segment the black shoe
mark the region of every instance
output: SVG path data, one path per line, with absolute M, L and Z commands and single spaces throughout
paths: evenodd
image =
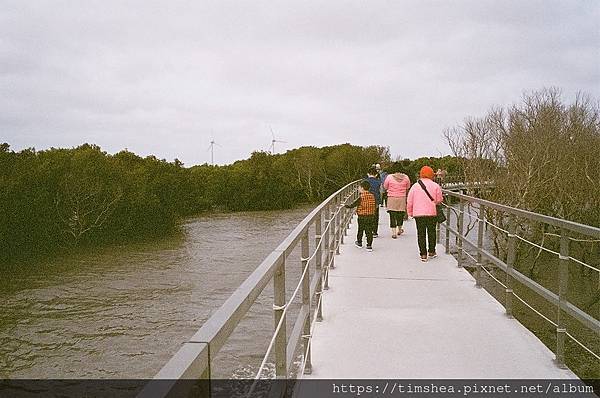
M 356 241 L 354 243 L 357 248 L 362 248 L 362 242 Z
M 367 246 L 366 249 L 368 252 L 372 252 L 373 251 L 372 246 Z

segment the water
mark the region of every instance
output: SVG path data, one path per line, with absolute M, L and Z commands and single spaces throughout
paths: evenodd
M 182 226 L 182 235 L 156 242 L 126 246 L 28 264 L 20 271 L 3 276 L 0 286 L 0 378 L 151 378 L 177 350 L 230 295 L 311 209 L 302 208 L 288 211 L 224 214 L 205 216 L 189 220 Z M 213 375 L 224 377 L 250 377 L 262 358 L 273 329 L 272 310 L 272 288 L 270 284 L 218 356 Z M 290 272 L 291 279 L 300 272 Z

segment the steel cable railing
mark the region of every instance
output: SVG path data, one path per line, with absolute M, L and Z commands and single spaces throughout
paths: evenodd
M 283 310 L 274 332 L 254 380 L 247 394 L 248 397 L 253 393 L 271 354 L 278 335 L 285 322 L 287 312 L 297 295 L 304 282 L 310 268 L 311 261 L 314 260 L 319 253 L 323 243 L 323 238 L 329 232 L 331 228 L 335 228 L 335 222 L 340 213 L 350 198 L 354 195 L 356 191 L 351 191 L 341 200 L 335 212 L 329 216 L 331 217 L 325 220 L 325 226 L 320 235 L 319 240 L 313 251 L 313 254 L 306 258 L 300 258 L 304 263 L 303 272 L 297 285 L 291 296 L 283 306 L 273 306 L 273 310 Z M 314 315 L 309 313 L 309 317 L 314 316 L 309 335 L 301 335 L 301 337 L 307 339 L 306 348 L 307 353 L 304 357 L 299 372 L 304 372 L 306 365 L 306 360 L 310 348 L 312 332 L 314 328 L 323 297 L 322 292 L 315 292 L 318 296 L 317 304 L 315 308 Z M 334 259 L 331 255 L 329 260 L 323 268 L 321 275 L 322 281 L 327 277 Z M 334 253 L 339 248 L 341 239 L 336 239 L 333 248 Z M 342 221 L 339 228 L 345 228 L 345 224 L 349 221 L 349 218 Z
M 582 348 L 593 356 L 597 359 L 600 360 L 600 356 L 599 355 L 595 353 L 582 343 L 573 336 L 568 332 L 565 332 L 568 337 L 570 338 Z
M 472 220 L 483 222 L 488 225 L 508 235 L 510 232 L 494 224 L 486 219 L 484 220 L 474 215 L 469 212 L 457 210 L 450 206 L 445 203 L 441 203 L 446 207 L 451 209 L 456 212 L 457 215 L 465 214 Z M 518 234 L 514 234 L 516 238 L 524 242 L 541 250 L 543 250 L 560 258 L 560 253 L 547 248 L 520 236 Z M 569 259 L 578 264 L 593 270 L 600 273 L 600 269 L 593 266 L 575 258 L 569 255 Z M 584 242 L 600 242 L 600 240 L 587 240 L 570 238 L 570 240 Z M 554 236 L 560 237 L 560 235 L 548 233 L 544 234 Z
M 320 239 L 318 246 L 316 246 L 312 256 L 306 259 L 301 259 L 306 262 L 303 272 L 297 285 L 289 300 L 282 306 L 274 306 L 273 310 L 283 310 L 283 312 L 275 330 L 262 362 L 254 379 L 259 379 L 268 358 L 272 350 L 277 335 L 285 320 L 285 316 L 289 307 L 292 303 L 300 289 L 301 288 L 309 268 L 310 261 L 315 258 L 322 241 Z M 343 207 L 343 205 L 340 205 L 327 224 L 323 232 L 327 232 L 330 226 Z M 344 204 L 345 204 L 351 195 L 348 195 L 344 200 Z M 327 266 L 328 269 L 332 261 L 330 259 L 330 263 Z
M 302 336 L 308 338 L 307 346 L 303 354 L 303 359 L 299 367 L 299 373 L 300 375 L 304 374 L 307 362 L 306 360 L 308 357 L 312 343 L 312 336 L 317 322 L 313 322 L 311 328 L 309 336 Z M 327 274 L 329 273 L 329 269 L 333 261 L 332 257 L 325 268 Z M 322 302 L 322 294 L 321 294 L 318 301 L 317 306 L 317 310 Z M 341 242 L 338 240 L 336 244 L 336 250 L 340 246 Z M 317 317 L 317 311 L 315 311 L 315 321 Z
M 507 289 L 507 286 L 495 277 L 484 267 L 486 266 L 482 266 L 481 269 L 485 272 L 495 281 L 500 285 L 506 289 Z
M 529 308 L 535 313 L 537 314 L 548 322 L 552 324 L 553 326 L 558 327 L 558 324 L 550 319 L 544 315 L 539 311 L 529 304 L 522 298 L 518 295 L 512 291 L 512 295 L 516 298 L 523 304 Z
M 210 317 L 188 341 L 183 343 L 176 353 L 141 391 L 137 397 L 165 397 L 171 394 L 182 394 L 189 389 L 190 383 L 178 384 L 179 379 L 206 379 L 210 381 L 206 385 L 210 391 L 212 375 L 212 360 L 221 349 L 231 334 L 270 281 L 273 282 L 274 292 L 275 340 L 271 340 L 268 351 L 256 375 L 257 379 L 263 374 L 269 355 L 275 354 L 275 368 L 277 377 L 287 377 L 286 373 L 291 360 L 285 352 L 293 353 L 300 341 L 305 338 L 308 347 L 312 328 L 310 324 L 314 317 L 310 310 L 313 297 L 318 297 L 316 311 L 317 316 L 321 317 L 322 291 L 327 288 L 326 276 L 329 268 L 333 268 L 334 257 L 343 237 L 342 230 L 350 219 L 347 212 L 342 213 L 343 205 L 356 194 L 358 181 L 353 181 L 331 195 L 306 216 L 275 250 L 270 253 L 263 261 L 232 294 Z M 302 247 L 301 261 L 302 269 L 300 280 L 289 300 L 285 300 L 285 270 L 288 257 L 300 242 Z M 292 333 L 288 336 L 283 326 L 291 304 L 299 297 L 300 288 L 302 288 L 302 306 L 296 320 Z M 309 229 L 314 225 L 316 241 L 313 254 L 309 255 Z M 310 266 L 316 266 L 315 277 L 311 280 Z
M 445 228 L 446 238 L 446 251 L 449 252 L 449 234 L 455 235 L 458 242 L 458 255 L 459 267 L 462 266 L 463 255 L 476 263 L 477 270 L 476 279 L 479 287 L 479 270 L 483 270 L 488 276 L 505 289 L 506 299 L 505 307 L 508 315 L 512 315 L 512 305 L 509 297 L 514 297 L 539 316 L 557 328 L 557 343 L 556 357 L 558 366 L 564 366 L 565 353 L 564 342 L 565 336 L 571 339 L 597 360 L 600 356 L 566 330 L 565 318 L 563 314 L 571 316 L 596 334 L 600 333 L 600 321 L 568 302 L 566 296 L 567 290 L 568 262 L 571 261 L 600 273 L 599 269 L 572 256 L 569 252 L 569 243 L 573 240 L 585 242 L 593 242 L 600 241 L 600 229 L 593 227 L 554 218 L 513 208 L 484 200 L 444 190 L 445 195 L 459 199 L 459 210 L 445 203 L 443 204 L 448 211 L 447 221 L 441 226 Z M 517 242 L 518 240 L 558 257 L 559 261 L 559 290 L 556 294 L 516 271 L 513 267 L 516 258 Z M 507 235 L 508 251 L 506 263 L 495 257 L 483 248 L 483 233 L 478 231 L 478 243 L 471 242 L 463 231 L 465 213 L 471 222 L 479 222 L 479 230 L 486 224 Z M 510 230 L 517 230 L 515 222 L 516 217 L 561 228 L 561 235 L 551 234 L 560 238 L 560 251 L 555 251 L 527 239 Z M 513 280 L 518 281 L 558 307 L 558 322 L 554 321 L 542 313 L 520 296 L 514 292 L 511 285 Z M 496 225 L 485 217 L 484 209 L 493 209 L 512 219 L 508 230 Z M 506 284 L 494 276 L 483 264 L 483 258 L 492 263 L 506 273 Z M 464 201 L 470 205 L 477 204 L 479 208 L 479 216 L 464 210 Z M 574 239 L 569 236 L 570 231 L 591 237 L 589 239 Z M 452 211 L 457 218 L 458 229 L 450 227 L 450 217 Z M 477 258 L 463 248 L 464 244 L 477 250 Z

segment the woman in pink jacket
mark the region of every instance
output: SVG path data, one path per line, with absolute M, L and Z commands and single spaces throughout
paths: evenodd
M 392 238 L 396 239 L 398 234 L 399 235 L 405 231 L 402 229 L 403 225 L 406 208 L 406 197 L 411 184 L 408 176 L 397 169 L 395 172 L 388 175 L 383 183 L 383 187 L 387 192 L 387 211 L 390 217 L 390 227 L 392 231 Z
M 434 172 L 432 168 L 428 166 L 423 166 L 420 171 L 420 180 L 412 186 L 409 191 L 407 201 L 407 211 L 409 216 L 415 218 L 417 230 L 418 243 L 421 261 L 426 262 L 428 257 L 436 257 L 436 232 L 437 214 L 436 205 L 442 202 L 443 198 L 440 186 L 433 181 L 434 176 Z M 427 242 L 429 249 L 427 251 Z

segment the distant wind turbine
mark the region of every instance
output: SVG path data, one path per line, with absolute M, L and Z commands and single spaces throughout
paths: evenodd
M 211 152 L 211 164 L 214 165 L 214 146 L 216 145 L 220 147 L 222 145 L 220 145 L 213 140 L 215 139 L 211 139 L 210 144 L 207 150 L 210 150 Z
M 275 143 L 286 143 L 286 141 L 277 140 L 275 137 L 272 127 L 270 125 L 270 128 L 272 135 L 271 147 L 270 151 L 272 155 L 273 154 L 275 153 Z

